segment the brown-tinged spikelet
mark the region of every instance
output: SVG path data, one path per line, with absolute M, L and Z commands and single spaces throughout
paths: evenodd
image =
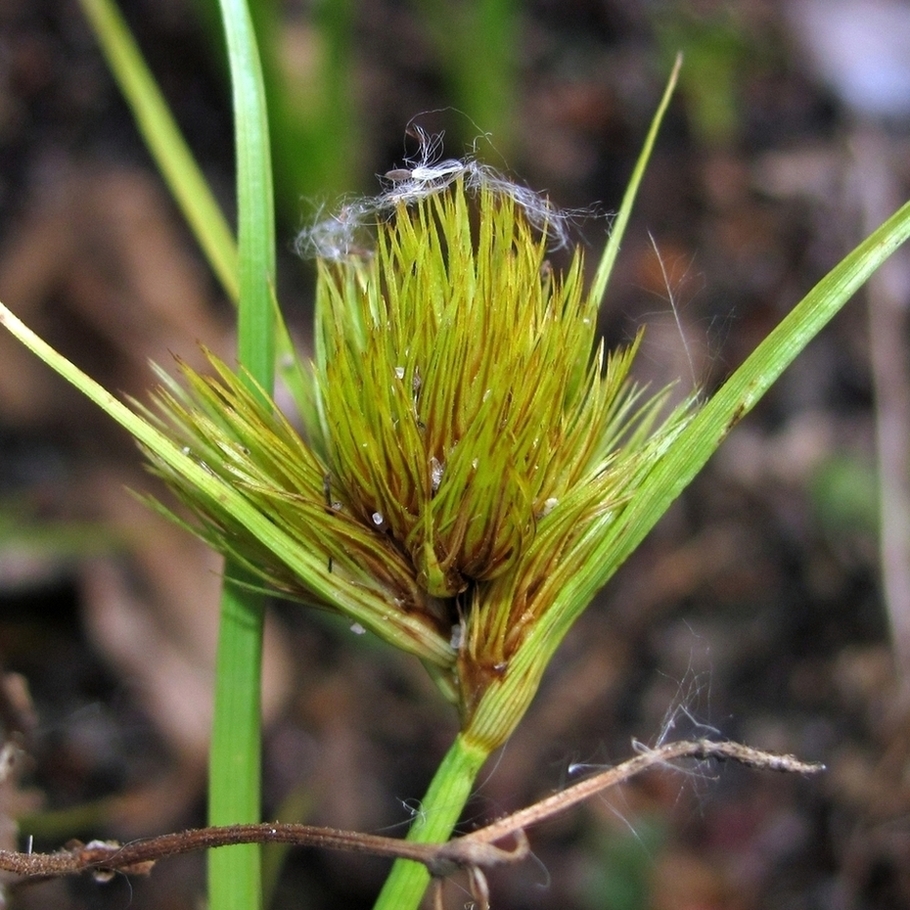
M 476 208 L 459 178 L 437 191 L 399 202 L 389 220 L 379 225 L 375 253 L 319 262 L 314 402 L 301 433 L 264 397 L 250 392 L 226 366 L 213 359 L 217 375 L 204 378 L 184 367 L 185 388 L 171 383 L 157 398 L 166 421 L 196 458 L 244 493 L 263 517 L 308 555 L 303 568 L 286 546 L 270 547 L 211 502 L 200 502 L 178 477 L 158 461 L 156 467 L 200 517 L 199 530 L 211 544 L 253 570 L 269 586 L 294 598 L 341 611 L 391 642 L 422 657 L 460 706 L 465 727 L 489 748 L 504 740 L 523 712 L 559 639 L 613 569 L 601 541 L 621 523 L 623 507 L 684 423 L 685 408 L 656 423 L 663 395 L 643 402 L 627 376 L 639 341 L 608 356 L 596 338 L 597 301 L 585 291 L 580 250 L 563 275 L 554 274 L 546 260 L 546 243 L 511 196 L 484 185 L 476 192 Z

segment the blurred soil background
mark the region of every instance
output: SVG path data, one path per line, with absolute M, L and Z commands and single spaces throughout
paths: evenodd
M 490 875 L 497 910 L 716 910 L 910 907 L 910 746 L 905 677 L 910 670 L 907 494 L 907 266 L 898 260 L 868 294 L 851 302 L 747 419 L 564 642 L 523 725 L 482 777 L 465 827 L 524 806 L 592 769 L 630 757 L 634 744 L 711 734 L 827 763 L 828 772 L 813 780 L 700 764 L 651 773 L 530 832 L 534 859 Z M 412 118 L 431 133 L 445 130 L 445 157 L 471 152 L 579 213 L 575 230 L 595 263 L 677 49 L 686 66 L 603 307 L 603 332 L 617 345 L 648 324 L 639 370 L 642 380 L 713 390 L 830 267 L 908 196 L 909 14 L 905 3 L 754 0 L 720 2 L 298 0 L 255 4 L 273 106 L 281 252 L 279 298 L 306 347 L 314 271 L 292 254 L 294 234 L 344 193 L 376 192 L 377 177 L 415 152 L 404 135 Z M 219 564 L 188 536 L 158 520 L 125 491 L 155 489 L 129 439 L 10 338 L 0 336 L 0 648 L 3 736 L 18 733 L 28 754 L 21 778 L 0 784 L 0 838 L 46 851 L 74 838 L 133 838 L 202 824 Z M 0 4 L 0 299 L 109 389 L 144 399 L 154 380 L 147 361 L 197 360 L 199 342 L 231 356 L 231 311 L 158 177 L 75 0 L 3 0 Z M 276 603 L 268 622 L 264 817 L 401 835 L 456 725 L 418 663 L 295 605 Z M 121 6 L 226 211 L 233 212 L 231 120 L 219 29 L 207 0 L 130 0 Z M 204 863 L 200 856 L 163 861 L 149 878 L 53 881 L 11 891 L 12 907 L 188 910 L 202 906 Z M 384 861 L 300 849 L 270 855 L 273 908 L 368 908 L 389 865 Z M 447 887 L 446 908 L 471 906 L 462 882 Z

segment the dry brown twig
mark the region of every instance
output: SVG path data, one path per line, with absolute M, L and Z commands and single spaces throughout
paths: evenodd
M 652 767 L 685 759 L 731 761 L 756 769 L 805 774 L 817 773 L 825 768 L 821 764 L 803 762 L 793 756 L 766 752 L 736 743 L 702 739 L 665 744 L 652 749 L 641 747 L 638 755 L 477 830 L 443 844 L 411 843 L 400 839 L 298 824 L 269 823 L 200 828 L 122 843 L 99 841 L 75 845 L 53 853 L 0 851 L 0 869 L 31 880 L 90 871 L 103 881 L 116 874 L 147 874 L 158 859 L 190 852 L 241 843 L 285 843 L 410 859 L 424 864 L 439 883 L 459 869 L 467 869 L 474 898 L 481 907 L 488 907 L 488 891 L 484 870 L 524 859 L 529 852 L 525 829 L 563 812 L 594 795 L 623 782 Z M 496 845 L 510 836 L 515 844 L 509 849 Z M 441 906 L 441 890 L 437 890 L 437 906 Z

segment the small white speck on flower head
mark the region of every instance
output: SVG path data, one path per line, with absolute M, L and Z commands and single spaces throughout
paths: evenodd
M 366 630 L 361 624 L 357 623 L 353 623 L 350 628 L 351 632 L 352 632 L 356 635 L 360 635 L 365 634 Z
M 549 497 L 544 502 L 543 507 L 540 513 L 540 517 L 544 517 L 550 513 L 555 508 L 559 501 L 557 497 Z
M 472 468 L 476 471 L 479 465 L 479 458 L 475 457 L 471 462 Z
M 444 473 L 445 466 L 434 455 L 430 460 L 430 468 L 431 488 L 434 493 L 438 490 Z
M 394 368 L 394 372 L 397 379 L 402 380 L 405 375 L 405 366 L 397 366 Z
M 384 517 L 380 511 L 374 511 L 371 516 L 373 523 L 377 526 L 381 526 L 384 521 Z
M 462 621 L 452 626 L 450 642 L 451 647 L 456 651 L 459 651 L 464 643 L 465 635 L 465 629 L 463 621 Z

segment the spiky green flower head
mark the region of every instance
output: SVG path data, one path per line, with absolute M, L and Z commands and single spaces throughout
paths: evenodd
M 223 363 L 213 379 L 185 370 L 188 393 L 171 386 L 158 400 L 190 452 L 241 491 L 263 516 L 265 531 L 252 532 L 213 502 L 199 503 L 177 477 L 158 467 L 201 518 L 201 532 L 214 546 L 251 568 L 270 586 L 292 597 L 340 611 L 358 624 L 423 658 L 459 705 L 464 726 L 488 749 L 502 743 L 522 715 L 560 638 L 614 568 L 603 543 L 621 525 L 622 509 L 681 426 L 683 411 L 657 425 L 663 395 L 644 402 L 627 375 L 639 342 L 608 355 L 596 335 L 598 302 L 584 288 L 582 252 L 577 249 L 565 274 L 556 274 L 547 262 L 547 231 L 539 232 L 520 197 L 482 179 L 468 186 L 463 175 L 430 193 L 398 194 L 388 218 L 378 225 L 374 251 L 328 256 L 319 261 L 313 408 L 303 409 L 301 434 L 265 397 L 249 391 Z

